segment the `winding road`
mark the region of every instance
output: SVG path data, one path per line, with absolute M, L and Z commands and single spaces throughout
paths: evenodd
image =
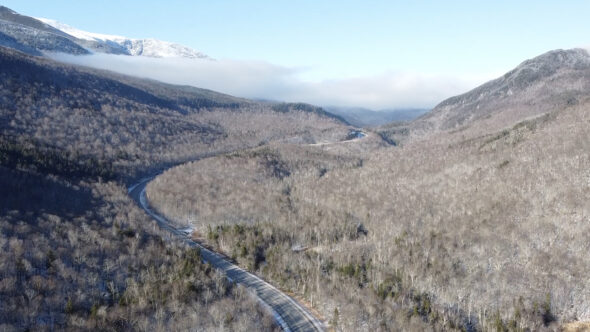
M 147 200 L 145 191 L 147 185 L 154 177 L 143 179 L 138 183 L 128 188 L 128 194 L 138 203 L 140 207 L 154 219 L 161 228 L 166 230 L 179 240 L 183 241 L 192 247 L 196 247 L 200 248 L 201 256 L 203 260 L 209 263 L 220 271 L 224 273 L 229 280 L 236 283 L 244 286 L 254 295 L 255 295 L 260 303 L 272 312 L 277 322 L 284 331 L 324 331 L 325 327 L 323 323 L 316 318 L 304 307 L 292 298 L 265 281 L 253 274 L 242 269 L 219 254 L 206 248 L 189 238 L 186 233 L 172 226 L 168 220 L 151 209 Z

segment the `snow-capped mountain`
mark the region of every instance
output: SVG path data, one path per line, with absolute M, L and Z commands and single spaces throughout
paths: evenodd
M 109 47 L 111 49 L 121 48 L 121 53 L 136 56 L 141 56 L 165 58 L 175 57 L 188 58 L 209 58 L 208 56 L 200 52 L 179 44 L 170 42 L 153 39 L 134 39 L 121 36 L 95 33 L 80 30 L 54 20 L 43 18 L 35 18 L 38 20 L 50 26 L 82 41 L 88 41 L 85 46 L 93 51 L 101 52 L 104 48 L 97 49 L 96 44 Z M 108 52 L 111 53 L 120 53 L 118 52 Z
M 94 53 L 101 53 L 164 58 L 177 58 L 210 59 L 207 55 L 180 44 L 152 39 L 134 39 L 121 36 L 100 34 L 83 31 L 51 19 L 37 18 L 22 15 L 6 7 L 0 5 L 0 46 L 12 48 L 29 54 L 38 56 L 48 52 L 57 53 L 63 53 L 75 55 L 82 55 Z

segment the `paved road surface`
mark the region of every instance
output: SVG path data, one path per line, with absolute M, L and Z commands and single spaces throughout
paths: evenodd
M 162 216 L 154 212 L 149 206 L 145 193 L 145 187 L 153 178 L 146 178 L 129 188 L 129 194 L 149 215 L 153 217 L 160 227 L 168 231 L 174 236 L 193 247 L 199 247 L 201 251 L 201 255 L 204 260 L 225 274 L 229 280 L 243 285 L 256 296 L 261 303 L 272 311 L 275 318 L 283 330 L 288 331 L 324 331 L 325 328 L 323 324 L 298 303 L 290 297 L 255 275 L 244 270 L 229 261 L 224 257 L 202 246 L 188 237 L 187 234 L 174 227 Z

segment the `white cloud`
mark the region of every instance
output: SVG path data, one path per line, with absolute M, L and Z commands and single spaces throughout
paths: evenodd
M 493 77 L 457 77 L 445 75 L 430 75 L 389 71 L 380 75 L 327 80 L 316 82 L 308 82 L 299 78 L 304 69 L 284 67 L 261 61 L 254 61 L 183 59 L 135 57 L 118 55 L 97 54 L 88 56 L 59 55 L 51 55 L 56 60 L 108 70 L 136 76 L 154 79 L 173 84 L 190 85 L 248 98 L 260 98 L 279 101 L 304 102 L 320 105 L 345 106 L 357 106 L 375 109 L 413 107 L 431 107 L 443 100 L 454 95 L 465 92 Z

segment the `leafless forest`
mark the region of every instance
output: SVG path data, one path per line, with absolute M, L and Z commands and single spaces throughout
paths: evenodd
M 0 259 L 1 280 L 0 285 L 2 330 L 8 331 L 29 328 L 35 330 L 85 330 L 89 329 L 142 330 L 185 330 L 197 326 L 205 330 L 276 330 L 273 319 L 257 305 L 245 291 L 227 282 L 225 278 L 201 262 L 199 252 L 171 242 L 129 198 L 124 187 L 113 182 L 72 184 L 54 176 L 42 177 L 23 171 L 10 171 L 3 168 L 1 174 L 3 191 L 13 193 L 9 199 L 2 202 L 2 209 L 0 246 L 4 249 Z
M 277 330 L 274 318 L 243 289 L 230 283 L 209 266 L 202 263 L 199 252 L 173 241 L 128 198 L 125 185 L 166 166 L 224 151 L 232 151 L 280 140 L 313 142 L 344 137 L 348 131 L 345 125 L 312 106 L 301 104 L 270 104 L 256 103 L 199 89 L 173 86 L 83 68 L 64 65 L 0 48 L 0 109 L 2 132 L 0 139 L 0 276 L 0 331 L 37 330 L 185 330 L 194 329 L 211 331 Z
M 331 117 L 320 108 L 303 104 L 268 104 L 249 101 L 197 88 L 173 86 L 91 69 L 60 64 L 46 59 L 31 57 L 3 48 L 0 53 L 3 66 L 0 76 L 0 112 L 4 120 L 2 124 L 2 138 L 12 144 L 26 146 L 48 146 L 74 158 L 91 159 L 118 169 L 118 173 L 133 176 L 149 173 L 152 169 L 178 163 L 211 154 L 261 145 L 278 140 L 314 142 L 318 140 L 336 139 L 347 134 L 347 128 L 337 119 Z
M 264 275 L 278 284 L 310 301 L 335 328 L 344 330 L 451 329 L 486 330 L 556 330 L 560 323 L 588 318 L 590 313 L 587 277 L 590 270 L 589 243 L 590 189 L 590 105 L 585 98 L 578 103 L 518 122 L 498 132 L 464 131 L 447 132 L 409 141 L 398 147 L 365 146 L 371 153 L 360 153 L 354 145 L 362 142 L 317 146 L 279 144 L 198 161 L 171 169 L 148 186 L 149 200 L 162 212 L 183 225 L 194 224 L 196 236 L 224 251 L 245 267 Z
M 225 253 L 241 266 L 256 273 L 315 308 L 332 329 L 346 331 L 431 330 L 504 331 L 558 330 L 567 322 L 590 319 L 590 240 L 590 98 L 590 56 L 579 50 L 551 52 L 525 63 L 502 77 L 464 95 L 451 98 L 417 121 L 379 127 L 361 139 L 351 140 L 349 125 L 321 109 L 310 105 L 255 102 L 190 87 L 179 87 L 55 62 L 0 48 L 0 193 L 0 330 L 257 330 L 277 330 L 274 320 L 240 287 L 228 282 L 200 259 L 200 253 L 175 242 L 132 202 L 125 187 L 142 177 L 174 165 L 147 186 L 149 203 L 177 224 L 194 227 L 193 237 Z

